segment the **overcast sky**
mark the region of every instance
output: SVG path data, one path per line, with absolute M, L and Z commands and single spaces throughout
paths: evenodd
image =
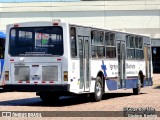
M 79 0 L 0 0 L 0 2 L 24 2 L 37 1 L 64 1 L 62 2 L 67 1 L 81 1 Z

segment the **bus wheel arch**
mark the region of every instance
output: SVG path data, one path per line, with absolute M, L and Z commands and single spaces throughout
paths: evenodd
M 145 76 L 144 75 L 142 70 L 140 70 L 138 76 L 140 80 L 141 81 L 139 81 L 142 87 L 143 87 L 144 79 Z
M 138 78 L 137 87 L 135 88 L 133 88 L 133 94 L 138 95 L 140 94 L 141 86 L 142 86 L 142 82 L 144 79 L 144 76 L 142 70 L 140 70 L 138 74 Z M 142 80 L 142 79 L 143 79 L 143 80 Z
M 102 71 L 99 71 L 97 75 L 97 77 L 100 77 L 102 82 L 102 87 L 104 93 L 105 90 L 104 85 L 106 84 L 104 83 L 105 81 L 104 75 Z

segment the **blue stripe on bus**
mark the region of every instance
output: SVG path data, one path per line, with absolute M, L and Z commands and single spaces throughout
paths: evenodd
M 130 80 L 126 80 L 126 89 L 132 88 L 136 88 L 138 83 L 138 80 L 136 79 L 128 79 Z M 147 78 L 149 79 L 145 79 L 143 83 L 144 88 L 146 86 L 152 86 L 153 84 L 152 78 Z
M 117 90 L 117 81 L 115 80 L 106 80 L 106 85 L 107 83 L 108 90 Z
M 3 70 L 4 63 L 4 59 L 0 59 L 1 68 L 0 69 L 1 72 L 0 77 L 1 79 L 1 75 Z
M 153 84 L 152 78 L 148 78 L 144 80 L 144 82 L 143 86 L 152 86 Z
M 153 84 L 153 79 L 151 78 L 149 78 L 149 86 L 152 86 Z
M 126 79 L 126 86 L 123 86 L 123 88 L 129 89 L 133 88 L 137 88 L 138 83 L 138 79 L 136 78 L 131 78 L 133 79 L 129 78 L 131 79 Z M 107 82 L 105 82 L 108 88 L 108 90 L 117 90 L 118 89 L 117 85 L 118 87 L 117 82 L 118 81 L 114 80 L 108 79 L 110 80 L 104 80 Z M 153 84 L 152 78 L 148 78 L 148 80 L 144 80 L 143 86 L 152 86 Z
M 143 86 L 148 86 L 148 80 L 146 78 L 143 83 Z
M 134 78 L 135 79 L 132 79 L 126 80 L 126 89 L 133 88 L 137 88 L 138 80 Z

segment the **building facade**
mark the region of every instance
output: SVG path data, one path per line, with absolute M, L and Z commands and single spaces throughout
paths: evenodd
M 64 0 L 58 2 L 16 2 L 4 3 L 0 3 L 0 31 L 5 31 L 6 29 L 6 25 L 8 24 L 20 22 L 37 21 L 52 21 L 52 19 L 63 19 L 68 22 L 76 24 L 93 26 L 98 27 L 117 30 L 132 32 L 141 34 L 148 35 L 153 38 L 160 38 L 160 4 L 159 6 L 160 1 L 158 0 L 117 0 L 95 1 L 78 1 L 78 0 L 70 2 L 64 2 Z
M 92 0 L 71 0 L 68 2 L 70 0 L 51 0 L 47 2 L 41 2 L 44 0 L 39 0 L 39 2 L 33 2 L 37 0 L 24 0 L 21 3 L 20 0 L 9 0 L 12 2 L 5 2 L 7 3 L 1 2 L 0 5 L 0 31 L 5 33 L 6 29 L 6 25 L 19 22 L 40 21 L 51 21 L 54 19 L 62 19 L 68 22 L 75 24 L 91 26 L 109 29 L 124 31 L 136 33 L 145 35 L 149 36 L 156 41 L 152 43 L 152 51 L 154 71 L 156 72 L 160 72 L 160 62 L 156 60 L 160 57 L 160 47 L 156 45 L 158 41 L 159 44 L 160 38 L 160 0 L 108 0 L 104 1 L 100 0 L 96 1 Z

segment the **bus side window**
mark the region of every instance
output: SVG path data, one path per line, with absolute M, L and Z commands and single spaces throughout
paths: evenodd
M 3 56 L 2 47 L 0 47 L 0 59 L 3 59 Z
M 92 58 L 104 58 L 105 54 L 104 49 L 104 31 L 91 30 L 93 31 L 91 31 L 91 35 L 92 49 Z
M 130 35 L 128 36 L 126 36 L 126 40 L 127 54 L 127 59 L 135 59 L 135 37 Z
M 115 39 L 115 34 L 114 33 L 110 33 L 106 32 L 105 35 L 105 48 L 106 58 L 116 58 L 116 52 Z
M 93 46 L 92 44 L 92 57 L 95 58 L 103 58 L 104 56 L 104 47 L 102 46 Z
M 72 58 L 78 57 L 77 56 L 77 50 L 76 37 L 76 28 L 75 27 L 71 27 L 70 30 L 70 41 L 71 45 L 70 43 L 71 47 L 71 54 Z

